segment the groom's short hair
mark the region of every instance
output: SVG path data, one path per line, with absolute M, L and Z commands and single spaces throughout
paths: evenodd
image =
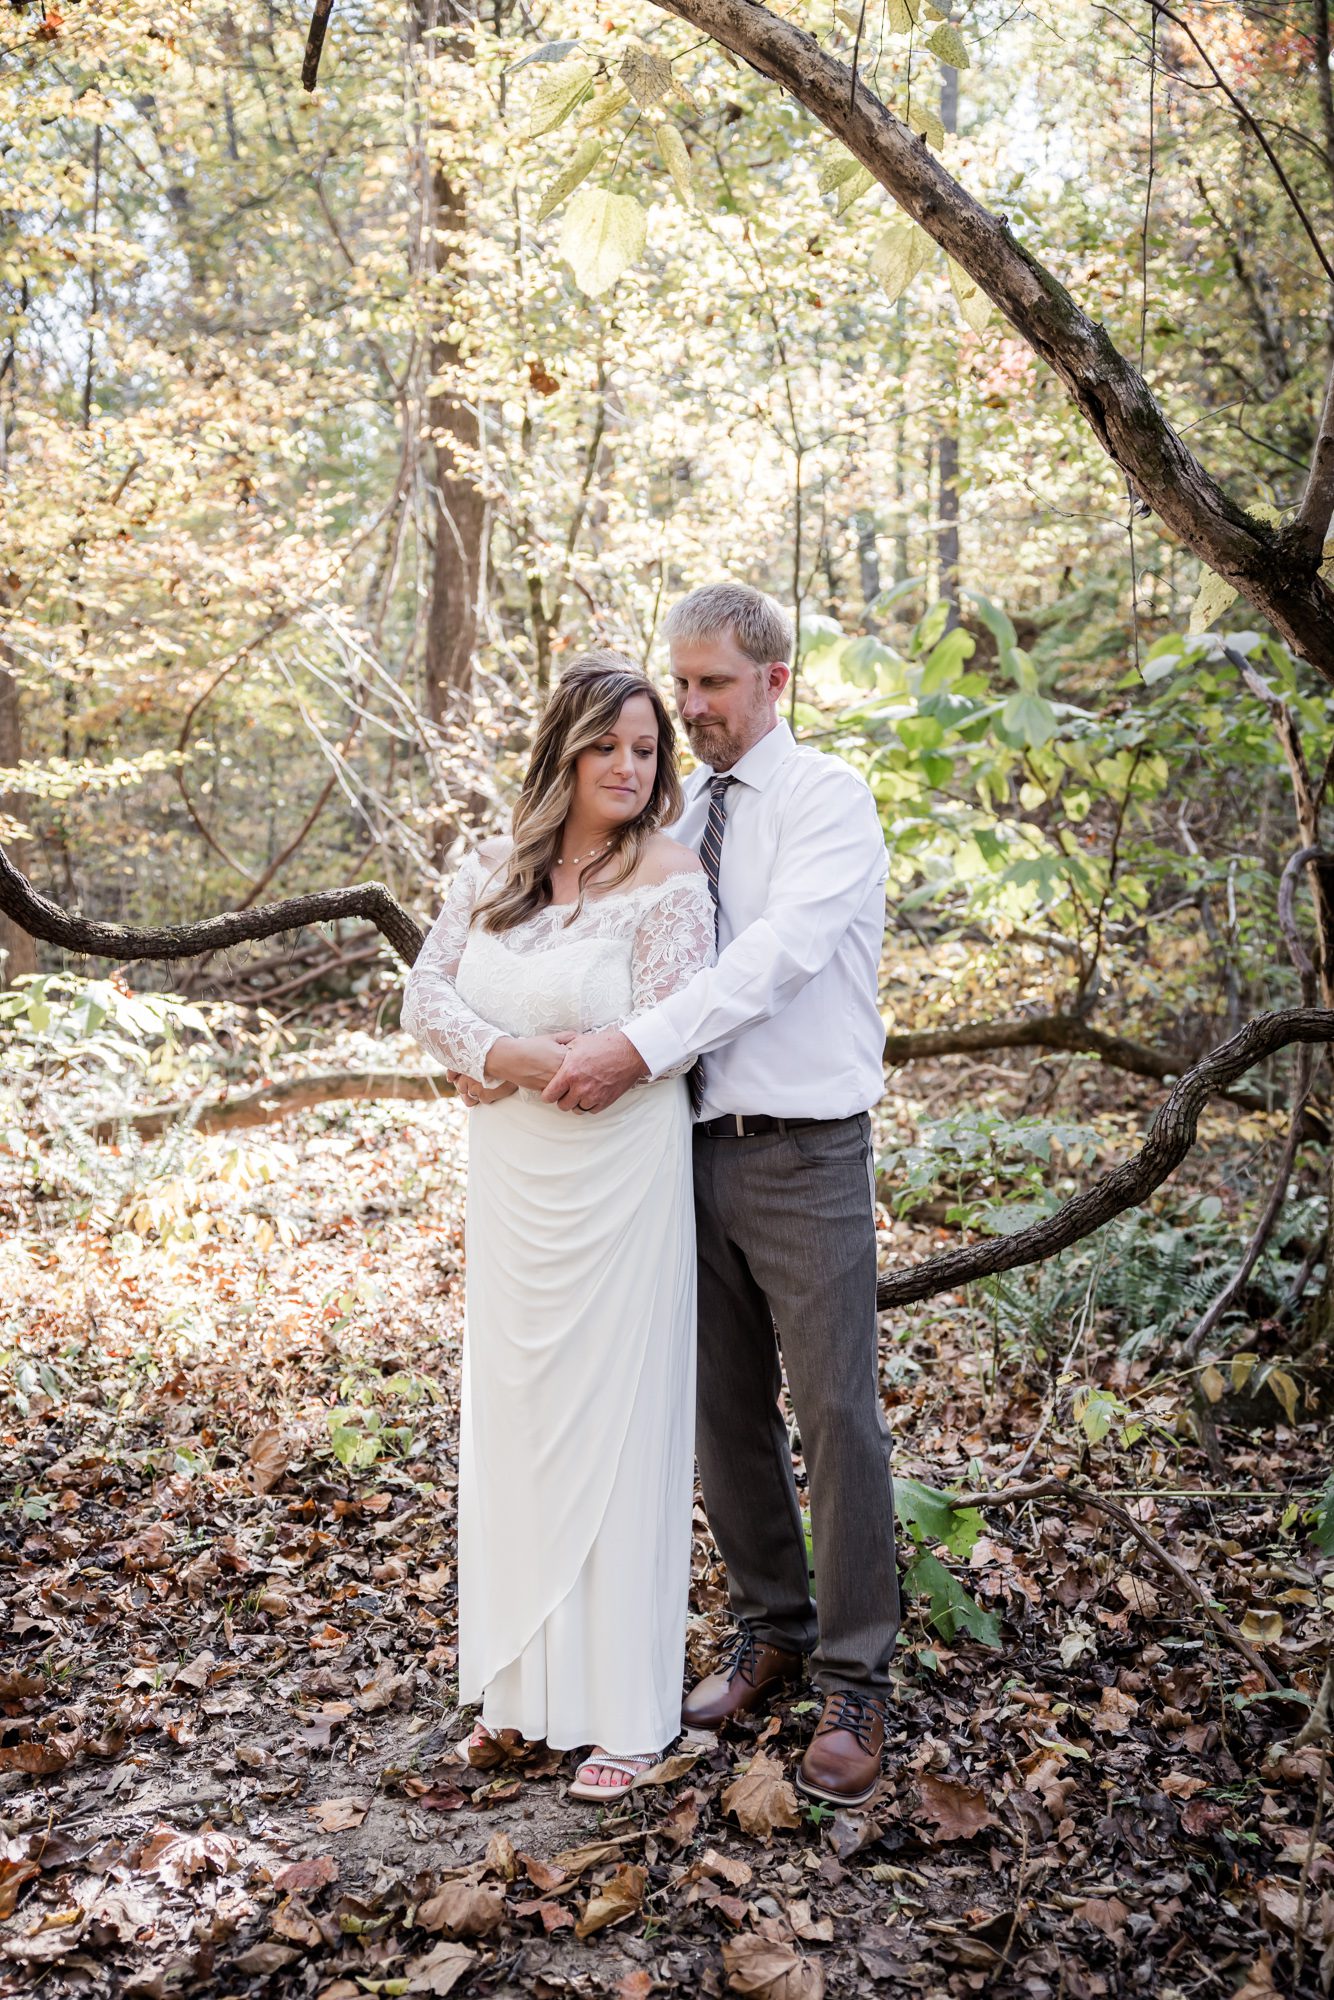
M 696 588 L 671 608 L 664 621 L 663 632 L 669 642 L 696 643 L 729 634 L 739 651 L 761 666 L 776 662 L 790 664 L 794 640 L 793 622 L 775 600 L 751 586 L 729 580 Z

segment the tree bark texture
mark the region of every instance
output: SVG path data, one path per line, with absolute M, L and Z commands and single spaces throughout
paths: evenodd
M 13 769 L 19 765 L 22 753 L 21 698 L 12 652 L 6 643 L 0 640 L 0 769 Z M 6 955 L 0 963 L 0 986 L 10 986 L 16 978 L 34 973 L 37 969 L 35 938 L 6 912 L 0 912 L 0 948 Z M 30 808 L 21 795 L 0 790 L 0 814 L 20 820 Z M 18 868 L 27 868 L 30 844 L 25 841 L 13 843 L 12 850 Z

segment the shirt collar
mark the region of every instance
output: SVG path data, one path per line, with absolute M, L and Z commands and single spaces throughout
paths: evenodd
M 732 767 L 729 775 L 753 789 L 763 791 L 795 748 L 795 740 L 787 723 L 779 719 L 776 725 L 754 744 Z M 699 796 L 715 773 L 708 766 L 700 765 L 687 781 L 691 797 Z

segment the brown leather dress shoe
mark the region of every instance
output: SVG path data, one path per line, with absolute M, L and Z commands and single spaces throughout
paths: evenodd
M 682 1721 L 685 1728 L 715 1730 L 765 1704 L 773 1693 L 800 1682 L 803 1656 L 758 1641 L 744 1624 L 731 1656 L 724 1666 L 696 1684 L 683 1702 Z
M 881 1757 L 885 1736 L 886 1700 L 853 1690 L 837 1690 L 825 1696 L 823 1712 L 795 1777 L 798 1789 L 811 1798 L 836 1806 L 853 1807 L 867 1803 L 873 1794 L 881 1776 Z

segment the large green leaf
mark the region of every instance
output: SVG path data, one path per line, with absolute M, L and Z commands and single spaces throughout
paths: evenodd
M 920 1531 L 920 1539 L 932 1544 L 944 1544 L 958 1560 L 966 1559 L 986 1525 L 979 1510 L 956 1503 L 949 1494 L 902 1475 L 896 1475 L 894 1481 L 895 1511 L 909 1529 Z
M 1331 1475 L 1316 1503 L 1314 1514 L 1313 1539 L 1326 1557 L 1334 1558 L 1334 1475 Z
M 911 1596 L 929 1599 L 928 1621 L 947 1644 L 954 1638 L 957 1628 L 961 1626 L 983 1645 L 998 1649 L 1000 1645 L 1000 1625 L 997 1615 L 985 1611 L 937 1557 L 922 1553 L 904 1573 L 904 1587 Z
M 633 196 L 616 194 L 604 188 L 582 188 L 573 196 L 565 213 L 560 242 L 560 255 L 570 263 L 578 286 L 592 297 L 610 289 L 643 252 L 646 240 L 646 215 Z
M 1005 704 L 1002 714 L 1003 726 L 1010 736 L 1030 746 L 1039 746 L 1048 741 L 1055 732 L 1057 725 L 1055 713 L 1050 702 L 1037 693 L 1021 691 L 1010 697 Z

